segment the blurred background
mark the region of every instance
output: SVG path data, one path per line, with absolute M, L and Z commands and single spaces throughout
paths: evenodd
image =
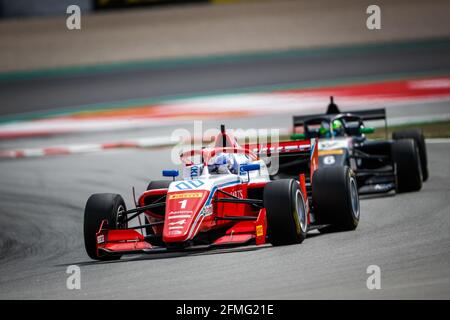
M 430 3 L 417 0 L 377 1 L 380 12 L 380 29 L 371 29 L 366 25 L 372 14 L 369 0 L 349 0 L 338 2 L 328 0 L 234 1 L 67 0 L 15 1 L 1 0 L 0 5 L 0 138 L 54 136 L 54 141 L 47 139 L 40 144 L 60 143 L 62 133 L 109 132 L 107 138 L 117 139 L 117 130 L 122 129 L 120 136 L 152 136 L 168 127 L 188 121 L 232 117 L 237 114 L 261 118 L 255 125 L 290 129 L 290 117 L 293 112 L 309 113 L 324 109 L 330 95 L 336 93 L 344 108 L 387 106 L 392 124 L 449 119 L 447 104 L 436 103 L 436 94 L 441 99 L 448 96 L 449 46 L 450 36 L 449 1 L 439 0 Z M 70 30 L 66 27 L 67 5 L 77 4 L 81 10 L 80 30 Z M 371 92 L 354 85 L 397 80 L 396 85 L 388 84 Z M 411 97 L 433 100 L 433 105 L 425 109 L 411 104 Z M 1 141 L 3 148 L 22 145 L 22 140 Z M 341 87 L 348 83 L 350 92 L 335 92 L 335 86 Z M 411 79 L 429 81 L 408 84 Z M 97 140 L 105 140 L 99 134 Z M 62 139 L 73 139 L 66 135 Z
M 155 1 L 147 0 L 0 0 L 0 288 L 0 298 L 213 298 L 449 298 L 449 201 L 448 139 L 450 134 L 450 0 L 388 0 L 264 0 Z M 363 218 L 358 231 L 325 237 L 311 237 L 299 250 L 293 247 L 186 258 L 140 260 L 133 263 L 91 265 L 84 251 L 82 227 L 84 204 L 90 193 L 111 192 L 123 194 L 128 204 L 132 204 L 130 188 L 136 186 L 137 193 L 144 191 L 150 179 L 160 179 L 161 169 L 173 168 L 170 159 L 173 130 L 183 128 L 193 132 L 196 121 L 201 121 L 202 129 L 217 128 L 223 123 L 229 128 L 279 129 L 285 137 L 292 129 L 292 115 L 325 112 L 331 94 L 343 111 L 386 107 L 389 129 L 423 127 L 428 140 L 431 177 L 420 193 L 362 201 Z M 383 271 L 383 290 L 376 293 L 367 291 L 365 269 L 371 262 L 380 265 Z M 83 265 L 83 291 L 67 291 L 65 267 L 71 264 Z M 81 29 L 68 30 L 66 7 L 76 4 L 81 8 Z M 370 4 L 380 8 L 380 29 L 369 29 L 367 23 L 373 15 Z M 209 272 L 185 277 L 185 270 L 204 270 L 206 264 Z

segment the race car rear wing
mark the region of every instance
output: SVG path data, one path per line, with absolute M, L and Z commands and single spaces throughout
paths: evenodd
M 307 155 L 310 155 L 312 150 L 314 146 L 315 141 L 304 140 L 302 141 L 282 141 L 275 143 L 259 144 L 248 144 L 244 145 L 244 148 L 249 150 L 253 152 L 258 155 L 269 153 L 267 154 L 276 153 L 289 153 L 293 152 L 300 153 Z
M 381 108 L 377 109 L 373 109 L 365 110 L 353 111 L 349 112 L 350 114 L 358 116 L 364 121 L 379 120 L 386 120 L 386 109 L 384 108 Z
M 346 112 L 339 112 L 342 114 L 346 114 L 359 117 L 364 121 L 384 120 L 384 124 L 386 133 L 387 136 L 387 125 L 386 108 L 379 108 L 377 109 L 361 110 Z M 334 114 L 335 113 L 327 113 L 321 114 L 304 115 L 298 116 L 293 116 L 293 131 L 295 134 L 297 126 L 298 127 L 304 126 L 305 122 L 311 119 L 324 117 L 324 118 Z
M 386 108 L 380 108 L 378 109 L 360 110 L 356 111 L 346 112 L 341 112 L 344 114 L 346 113 L 360 117 L 363 121 L 382 120 L 386 120 Z M 304 122 L 310 119 L 318 118 L 323 117 L 329 114 L 313 114 L 311 115 L 307 115 L 293 116 L 293 123 L 294 127 L 303 125 Z

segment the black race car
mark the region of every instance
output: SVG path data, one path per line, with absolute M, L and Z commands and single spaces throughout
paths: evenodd
M 353 111 L 349 113 L 341 112 L 332 97 L 326 114 L 299 116 L 293 116 L 293 133 L 291 137 L 292 140 L 319 138 L 319 167 L 340 166 L 345 165 L 350 167 L 355 172 L 357 179 L 359 194 L 385 193 L 394 190 L 398 192 L 407 192 L 421 190 L 422 182 L 428 179 L 428 172 L 426 146 L 424 136 L 421 130 L 417 129 L 394 132 L 391 140 L 387 136 L 386 109 L 377 109 L 358 111 Z M 372 120 L 384 120 L 386 136 L 385 140 L 368 140 L 366 135 L 374 132 L 375 128 L 365 126 L 364 122 Z M 281 167 L 279 174 L 283 175 L 283 167 Z M 290 166 L 285 164 L 285 169 Z

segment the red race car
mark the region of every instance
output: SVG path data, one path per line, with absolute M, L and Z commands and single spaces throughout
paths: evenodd
M 349 167 L 318 168 L 317 140 L 291 141 L 281 142 L 276 145 L 247 145 L 242 148 L 231 134 L 227 134 L 223 125 L 212 146 L 183 153 L 181 159 L 183 164 L 181 180 L 175 180 L 180 173 L 176 170 L 163 170 L 163 176 L 172 178 L 167 180 L 151 181 L 146 191 L 140 196 L 134 209 L 127 210 L 123 198 L 117 194 L 94 194 L 87 201 L 84 217 L 84 235 L 86 252 L 93 259 L 102 260 L 119 259 L 123 254 L 151 253 L 172 250 L 186 250 L 190 248 L 207 248 L 232 245 L 262 244 L 285 245 L 301 243 L 309 230 L 318 229 L 324 232 L 353 230 L 357 227 L 359 219 L 359 202 L 355 176 Z M 284 178 L 278 174 L 270 175 L 267 167 L 274 166 L 275 158 L 283 169 Z M 145 224 L 130 226 L 130 221 L 143 214 Z M 269 154 L 271 161 L 259 159 L 262 154 Z

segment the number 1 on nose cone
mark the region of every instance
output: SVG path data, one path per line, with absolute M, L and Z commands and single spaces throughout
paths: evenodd
M 185 200 L 182 200 L 178 202 L 181 204 L 181 209 L 185 209 L 187 204 L 187 200 L 188 201 L 186 198 Z

